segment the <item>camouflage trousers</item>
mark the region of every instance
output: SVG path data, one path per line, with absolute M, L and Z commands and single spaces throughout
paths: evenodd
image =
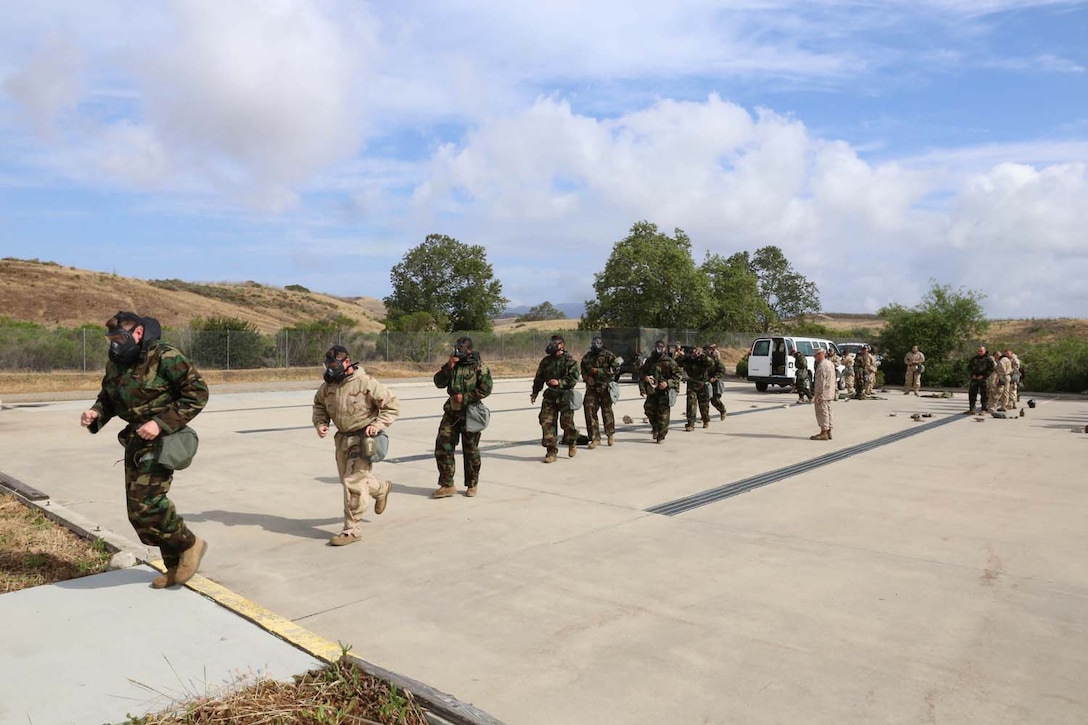
M 871 394 L 871 383 L 865 381 L 865 376 L 854 374 L 854 392 L 856 398 L 864 398 Z
M 479 447 L 482 432 L 471 433 L 464 431 L 465 419 L 463 411 L 444 411 L 435 442 L 434 454 L 439 476 L 438 487 L 453 486 L 456 472 L 456 448 L 460 439 L 464 464 L 464 478 L 466 487 L 474 487 L 478 485 L 481 462 Z
M 710 400 L 710 405 L 714 407 L 719 413 L 726 413 L 726 408 L 723 402 L 720 394 L 716 392 L 716 387 L 715 391 Z
M 128 518 L 141 542 L 146 545 L 158 547 L 167 568 L 174 568 L 178 566 L 181 554 L 195 543 L 195 537 L 185 524 L 168 497 L 172 482 L 173 471 L 149 459 L 154 454 L 154 441 L 146 441 L 136 436 L 133 429 L 126 427 L 119 436 L 125 446 L 125 487 Z
M 663 440 L 667 435 L 670 422 L 671 409 L 669 403 L 668 390 L 659 390 L 647 394 L 644 403 L 644 412 L 648 419 L 655 440 Z
M 969 406 L 971 410 L 976 410 L 975 402 L 977 397 L 981 394 L 981 410 L 984 411 L 988 409 L 990 404 L 992 404 L 992 400 L 988 398 L 988 385 L 986 380 L 972 379 L 969 384 L 968 395 Z
M 362 435 L 337 432 L 335 439 L 335 454 L 339 477 L 342 485 L 343 493 L 344 513 L 342 533 L 353 536 L 359 536 L 363 516 L 369 508 L 369 500 L 387 491 L 392 484 L 388 481 L 381 481 L 372 474 L 372 462 L 364 456 Z
M 921 373 L 918 373 L 912 366 L 908 366 L 906 373 L 906 377 L 904 391 L 909 392 L 913 392 L 917 394 L 920 389 Z
M 847 394 L 853 394 L 855 390 L 855 377 L 853 373 L 844 373 L 843 380 Z
M 541 445 L 550 451 L 558 451 L 557 432 L 557 422 L 563 431 L 562 444 L 568 446 L 577 444 L 578 430 L 574 420 L 574 412 L 564 407 L 558 397 L 545 396 L 542 400 L 541 408 L 538 418 L 542 432 Z
M 598 421 L 598 410 L 602 419 L 605 435 L 611 437 L 615 432 L 615 423 L 612 398 L 607 388 L 599 389 L 587 385 L 583 403 L 583 407 L 586 423 L 587 436 L 590 440 L 601 441 L 601 427 Z
M 708 383 L 696 382 L 694 383 L 690 382 L 687 384 L 686 397 L 686 421 L 688 425 L 693 425 L 696 419 L 696 406 L 701 417 L 702 422 L 709 422 L 709 408 L 710 398 L 707 388 Z

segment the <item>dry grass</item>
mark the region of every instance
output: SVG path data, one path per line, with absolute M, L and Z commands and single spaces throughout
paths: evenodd
M 90 543 L 10 495 L 0 495 L 0 594 L 98 573 L 106 570 L 111 554 L 100 539 Z
M 140 717 L 130 716 L 127 725 L 220 725 L 261 725 L 277 723 L 296 725 L 341 724 L 426 725 L 425 716 L 410 694 L 399 690 L 385 682 L 360 670 L 345 657 L 329 666 L 296 677 L 293 683 L 262 680 L 213 698 L 196 698 L 177 705 L 162 713 Z
M 519 332 L 531 330 L 546 331 L 562 331 L 578 329 L 579 318 L 565 318 L 550 320 L 518 322 L 513 318 L 501 318 L 493 321 L 493 332 L 498 333 L 504 333 Z

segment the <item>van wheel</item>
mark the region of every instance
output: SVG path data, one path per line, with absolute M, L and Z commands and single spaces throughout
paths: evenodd
M 758 392 L 766 392 L 768 388 L 768 383 L 764 382 L 755 382 L 755 386 Z

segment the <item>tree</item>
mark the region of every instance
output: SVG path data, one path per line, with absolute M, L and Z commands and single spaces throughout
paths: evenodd
M 502 285 L 494 276 L 483 246 L 467 245 L 449 236 L 432 234 L 420 245 L 408 251 L 400 262 L 391 269 L 392 294 L 383 300 L 387 308 L 386 328 L 400 331 L 402 319 L 416 313 L 429 313 L 442 330 L 492 330 L 491 319 L 501 313 L 508 301 L 502 295 Z
M 760 295 L 758 277 L 749 267 L 747 253 L 737 253 L 726 259 L 717 254 L 708 253 L 700 270 L 708 277 L 711 290 L 712 309 L 707 326 L 721 331 L 752 332 L 762 330 L 763 319 L 766 315 L 766 304 Z
M 926 355 L 926 379 L 932 384 L 962 385 L 962 371 L 956 364 L 957 358 L 966 356 L 972 343 L 976 341 L 988 330 L 989 324 L 985 317 L 981 304 L 986 295 L 972 291 L 956 290 L 931 280 L 931 288 L 918 306 L 908 309 L 894 303 L 879 310 L 878 315 L 886 320 L 886 325 L 879 335 L 879 344 L 885 355 L 881 367 L 888 382 L 902 382 L 906 379 L 903 358 L 914 344 Z
M 690 238 L 681 230 L 676 228 L 673 238 L 658 231 L 657 225 L 642 220 L 633 225 L 627 237 L 615 244 L 603 271 L 596 274 L 594 285 L 597 299 L 586 302 L 586 310 L 579 327 L 584 330 L 611 327 L 703 328 L 711 312 L 710 286 L 707 277 L 696 266 L 692 258 Z
M 746 252 L 741 254 L 746 259 L 749 269 L 758 277 L 758 291 L 765 304 L 760 314 L 762 332 L 767 332 L 784 321 L 797 318 L 810 313 L 819 312 L 821 308 L 818 287 L 793 269 L 791 264 L 779 247 L 771 245 L 758 249 L 749 259 Z
M 562 319 L 566 318 L 566 314 L 554 307 L 550 301 L 545 301 L 539 305 L 532 307 L 526 314 L 519 316 L 514 320 L 517 322 L 524 322 Z
M 265 339 L 251 322 L 231 317 L 213 317 L 206 318 L 194 318 L 190 324 L 192 335 L 190 354 L 194 362 L 204 368 L 221 369 L 243 369 L 264 367 L 266 358 L 272 357 L 272 346 L 269 340 Z

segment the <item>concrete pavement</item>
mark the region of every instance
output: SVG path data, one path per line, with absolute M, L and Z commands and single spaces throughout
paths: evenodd
M 1088 436 L 1070 431 L 1088 421 L 1088 400 L 1045 400 L 1025 418 L 978 421 L 960 414 L 967 401 L 904 397 L 894 390 L 883 400 L 838 402 L 833 442 L 807 440 L 817 430 L 811 406 L 796 406 L 788 393 L 757 393 L 749 383 L 729 384 L 727 421 L 683 433 L 682 401 L 673 410 L 673 427 L 663 446 L 652 443 L 635 387 L 625 383 L 616 416 L 631 415 L 636 424 L 618 426 L 617 443 L 545 465 L 528 381 L 497 381 L 478 498 L 427 499 L 437 480 L 432 454 L 442 395 L 428 384 L 393 382 L 404 416 L 391 429 L 391 458 L 376 469 L 396 485 L 385 515 L 368 517 L 363 544 L 336 549 L 324 545 L 340 523 L 340 494 L 330 440 L 319 440 L 309 424 L 311 390 L 213 394 L 209 408 L 195 420 L 202 448 L 192 468 L 177 475 L 171 496 L 190 525 L 211 543 L 201 574 L 328 640 L 348 643 L 363 658 L 445 690 L 509 723 L 685 722 L 740 723 L 1068 723 L 1088 720 L 1082 684 L 1088 677 L 1088 490 L 1080 482 L 1088 455 Z M 0 417 L 0 470 L 50 494 L 54 501 L 123 536 L 134 538 L 125 517 L 115 422 L 96 437 L 78 428 L 78 416 L 89 400 L 4 410 Z M 651 507 L 788 467 L 763 486 L 671 516 L 648 513 Z M 855 448 L 887 436 L 894 441 L 849 455 Z M 919 424 L 908 417 L 917 411 L 934 414 Z M 149 592 L 147 596 L 185 597 L 183 592 Z

